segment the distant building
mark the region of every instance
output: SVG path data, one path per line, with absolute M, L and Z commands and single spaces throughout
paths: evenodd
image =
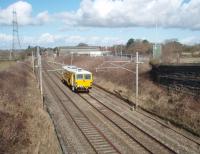
M 106 55 L 111 53 L 111 51 L 103 51 L 99 48 L 101 47 L 93 46 L 67 46 L 65 47 L 59 47 L 58 50 L 59 54 L 62 55 L 73 54 L 82 55 L 86 55 L 93 56 L 93 57 Z

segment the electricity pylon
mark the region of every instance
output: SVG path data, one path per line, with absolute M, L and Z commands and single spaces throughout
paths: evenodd
M 18 28 L 17 13 L 15 9 L 14 8 L 12 13 L 13 15 L 12 25 L 13 29 L 12 40 L 12 50 L 10 52 L 10 60 L 11 60 L 13 56 L 15 51 L 16 51 L 17 48 L 21 48 L 20 40 L 19 37 Z

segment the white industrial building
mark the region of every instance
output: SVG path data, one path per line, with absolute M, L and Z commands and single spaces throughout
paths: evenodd
M 70 46 L 66 47 L 59 47 L 58 50 L 59 54 L 62 55 L 72 54 L 81 55 L 88 55 L 94 57 L 99 56 L 108 55 L 112 52 L 110 51 L 101 51 L 99 47 L 95 46 Z

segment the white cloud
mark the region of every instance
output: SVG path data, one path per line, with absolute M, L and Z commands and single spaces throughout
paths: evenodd
M 17 16 L 18 24 L 23 25 L 34 25 L 41 24 L 45 23 L 49 21 L 49 15 L 47 11 L 42 12 L 40 13 L 35 17 L 32 16 L 32 5 L 27 2 L 23 1 L 19 1 L 15 3 L 14 3 L 7 7 L 8 8 L 2 9 L 0 7 L 0 25 L 10 25 L 12 24 L 13 16 L 13 11 L 14 9 L 17 13 Z
M 22 49 L 23 48 L 27 48 L 29 44 L 30 45 L 33 46 L 40 45 L 38 46 L 48 47 L 65 46 L 76 45 L 79 43 L 86 43 L 90 45 L 104 45 L 108 46 L 116 44 L 125 44 L 127 40 L 120 39 L 119 37 L 109 37 L 103 36 L 105 37 L 97 36 L 90 36 L 72 35 L 68 36 L 64 35 L 60 35 L 47 33 L 43 33 L 43 34 L 34 37 L 28 36 L 23 37 L 21 40 Z M 4 48 L 8 49 L 11 48 L 12 42 L 12 35 L 4 34 L 5 33 L 0 33 L 0 49 Z M 200 43 L 200 38 L 199 38 L 195 36 L 191 36 L 181 39 L 180 38 L 180 42 L 184 44 L 191 45 Z
M 157 21 L 159 26 L 169 28 L 173 27 L 174 28 L 183 28 L 196 29 L 200 29 L 200 0 L 191 0 L 187 3 L 183 0 L 82 0 L 80 7 L 77 11 L 73 12 L 66 12 L 58 13 L 54 16 L 58 17 L 68 26 L 76 25 L 77 26 L 88 26 L 95 27 L 93 26 L 102 27 L 126 27 L 139 26 L 150 27 L 155 25 L 155 21 Z
M 8 42 L 12 40 L 12 36 L 10 35 L 5 34 L 1 33 L 0 34 L 0 42 Z
M 180 40 L 180 42 L 184 44 L 189 45 L 199 44 L 200 42 L 200 38 L 195 36 L 191 36 Z
M 38 44 L 43 44 L 50 43 L 54 43 L 56 39 L 55 36 L 48 33 L 45 33 L 41 35 L 38 40 Z
M 48 11 L 43 11 L 45 12 L 42 12 L 37 15 L 35 20 L 36 20 L 35 24 L 44 24 L 50 21 L 50 17 L 48 13 Z
M 50 45 L 50 46 L 54 45 L 55 46 L 60 45 L 64 46 L 71 45 L 77 45 L 79 43 L 86 43 L 92 45 L 110 45 L 122 43 L 125 43 L 125 41 L 116 37 L 109 37 L 91 36 L 87 36 L 73 35 L 67 36 L 63 35 L 59 35 L 47 33 L 43 33 L 45 34 L 41 34 L 38 38 L 36 42 L 35 40 L 34 43 L 35 43 L 42 46 L 46 46 Z
M 48 33 L 44 33 L 39 36 L 32 37 L 30 36 L 25 36 L 20 40 L 21 42 L 22 48 L 27 48 L 28 45 L 34 46 L 39 45 L 39 46 L 48 47 L 63 46 L 76 45 L 79 43 L 86 43 L 90 45 L 110 45 L 122 43 L 125 43 L 125 41 L 120 39 L 116 37 L 107 37 L 93 36 L 89 36 L 71 35 L 69 36 L 52 34 Z M 11 48 L 12 40 L 12 36 L 7 34 L 0 33 L 0 49 L 3 48 L 7 48 L 7 49 Z
M 82 36 L 76 35 L 74 36 L 67 36 L 65 37 L 65 41 L 66 45 L 78 45 L 76 44 L 83 42 L 81 43 L 86 43 L 90 45 L 111 45 L 116 44 L 125 43 L 125 41 L 121 39 L 120 39 L 117 37 L 108 37 L 92 36 Z
M 73 35 L 75 36 L 71 36 L 65 37 L 65 43 L 68 44 L 74 44 L 75 45 L 81 42 L 87 43 L 87 41 L 86 37 L 84 37 L 77 35 Z
M 61 29 L 68 29 L 65 27 L 71 27 L 75 26 L 80 27 L 134 27 L 138 26 L 149 27 L 155 26 L 155 21 L 157 21 L 159 26 L 167 28 L 186 28 L 190 29 L 199 30 L 200 28 L 200 0 L 191 0 L 186 3 L 185 0 L 82 0 L 80 4 L 80 8 L 75 11 L 67 12 L 59 12 L 51 15 L 46 11 L 40 12 L 36 15 L 32 17 L 32 5 L 25 1 L 18 1 L 12 4 L 6 8 L 0 8 L 0 25 L 12 25 L 12 14 L 13 8 L 17 11 L 18 21 L 20 25 L 38 25 L 46 23 L 52 20 L 55 21 L 63 21 L 65 26 Z

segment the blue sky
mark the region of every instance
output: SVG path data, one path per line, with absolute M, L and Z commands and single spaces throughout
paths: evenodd
M 167 39 L 178 39 L 181 43 L 190 44 L 200 43 L 200 6 L 200 0 L 118 0 L 61 0 L 57 1 L 43 0 L 25 0 L 21 1 L 5 0 L 0 0 L 0 48 L 10 48 L 12 41 L 12 11 L 14 7 L 17 12 L 19 27 L 19 31 L 21 43 L 24 48 L 30 45 L 39 45 L 49 47 L 72 45 L 76 45 L 81 42 L 87 43 L 93 45 L 111 45 L 115 44 L 126 43 L 129 38 L 142 39 L 146 39 L 152 42 L 162 42 Z M 156 21 L 158 25 L 157 34 L 155 29 Z

